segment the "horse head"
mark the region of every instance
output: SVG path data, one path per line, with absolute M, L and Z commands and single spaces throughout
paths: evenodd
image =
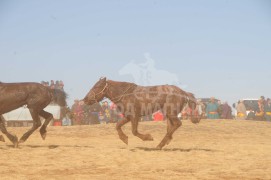
M 108 87 L 107 81 L 106 77 L 102 77 L 92 88 L 88 93 L 83 100 L 86 104 L 91 105 L 95 103 L 99 102 L 105 97 L 106 91 Z
M 201 118 L 201 116 L 199 114 L 197 106 L 197 101 L 193 94 L 192 93 L 188 93 L 188 102 L 187 102 L 190 109 L 191 109 L 190 114 L 190 119 L 192 123 L 196 124 L 200 122 Z

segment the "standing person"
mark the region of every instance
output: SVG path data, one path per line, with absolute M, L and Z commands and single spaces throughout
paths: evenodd
M 223 105 L 220 100 L 217 102 L 218 106 L 218 114 L 221 119 L 223 109 Z
M 238 104 L 236 109 L 237 111 L 237 119 L 240 120 L 245 120 L 247 117 L 246 108 L 244 104 L 244 101 L 242 100 L 240 100 Z
M 64 113 L 65 115 L 62 120 L 62 126 L 71 126 L 72 125 L 71 116 L 71 111 L 67 106 L 64 110 Z
M 55 83 L 55 89 L 59 89 L 59 82 L 58 79 Z
M 76 114 L 75 111 L 77 110 L 75 110 L 79 102 L 77 99 L 75 100 L 74 101 L 74 102 L 71 108 L 71 111 L 70 116 L 71 114 L 72 125 L 75 125 Z
M 115 103 L 111 102 L 110 108 L 110 112 L 111 122 L 118 122 L 119 118 L 118 117 L 117 105 Z
M 258 101 L 258 105 L 256 109 L 256 113 L 255 114 L 256 120 L 263 120 L 264 118 L 265 113 L 264 112 L 264 108 L 265 100 L 263 96 L 261 96 L 261 97 Z
M 267 104 L 267 99 L 266 101 L 264 96 L 261 96 L 260 98 L 264 106 L 265 105 Z
M 90 123 L 93 124 L 98 124 L 100 123 L 99 118 L 99 113 L 102 109 L 101 105 L 97 102 L 97 103 L 94 104 L 90 106 Z
M 265 113 L 265 120 L 270 121 L 271 121 L 271 100 L 269 97 L 266 101 L 266 104 L 264 109 Z
M 204 104 L 201 99 L 198 99 L 197 103 L 197 107 L 196 108 L 198 112 L 198 115 L 202 117 L 205 117 L 206 108 Z
M 59 89 L 63 91 L 64 91 L 64 84 L 62 80 L 60 80 L 59 83 Z
M 46 81 L 45 84 L 46 87 L 49 87 L 49 81 Z
M 90 106 L 84 103 L 84 101 L 80 101 L 79 103 L 81 106 L 83 110 L 82 124 L 86 125 L 90 125 L 91 124 L 90 119 Z
M 212 97 L 211 96 L 210 101 L 207 105 L 206 110 L 207 119 L 219 119 L 218 108 L 219 107 L 217 103 L 216 104 L 215 99 L 216 98 Z
M 73 120 L 73 125 L 81 125 L 83 116 L 83 108 L 79 102 L 79 100 L 75 100 L 73 106 L 72 105 Z
M 221 118 L 226 119 L 232 119 L 232 110 L 230 106 L 229 106 L 227 102 L 226 102 L 222 105 L 222 109 Z
M 107 101 L 104 101 L 102 105 L 102 112 L 101 112 L 103 116 L 103 121 L 105 121 L 107 123 L 111 122 L 110 121 L 110 108 Z
M 51 80 L 50 88 L 53 89 L 55 89 L 55 85 L 54 80 Z

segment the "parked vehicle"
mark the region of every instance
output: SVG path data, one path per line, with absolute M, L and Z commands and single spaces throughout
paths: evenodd
M 246 111 L 247 115 L 251 112 L 256 113 L 256 110 L 258 106 L 258 99 L 256 98 L 247 98 L 243 99 L 240 100 L 243 100 L 244 104 L 246 108 Z M 239 102 L 235 103 L 234 102 L 233 107 L 236 109 L 238 103 Z M 234 114 L 236 118 L 237 115 L 237 111 L 236 110 Z

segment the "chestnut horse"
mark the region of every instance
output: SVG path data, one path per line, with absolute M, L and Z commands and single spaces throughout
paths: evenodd
M 153 139 L 150 134 L 142 134 L 138 132 L 138 123 L 142 116 L 150 115 L 155 112 L 162 109 L 164 114 L 167 118 L 167 132 L 165 136 L 157 147 L 157 149 L 161 149 L 167 144 L 171 141 L 173 133 L 180 127 L 182 123 L 177 117 L 178 113 L 183 109 L 184 105 L 188 104 L 188 105 L 192 110 L 190 116 L 192 123 L 199 123 L 200 117 L 195 115 L 196 104 L 196 100 L 193 94 L 186 92 L 175 86 L 171 85 L 149 86 L 140 86 L 133 83 L 112 81 L 113 80 L 106 80 L 106 78 L 101 78 L 93 87 L 85 97 L 83 100 L 87 104 L 91 105 L 102 100 L 104 97 L 108 98 L 118 106 L 118 110 L 124 114 L 124 118 L 116 124 L 116 128 L 118 132 L 119 137 L 124 143 L 128 144 L 128 137 L 124 133 L 121 128 L 125 124 L 130 121 L 132 125 L 132 133 L 144 141 L 152 141 Z
M 55 89 L 51 89 L 42 85 L 42 84 L 37 83 L 0 83 L 0 129 L 8 138 L 14 145 L 14 147 L 17 147 L 19 143 L 25 142 L 32 133 L 41 126 L 40 132 L 42 139 L 46 139 L 46 128 L 47 126 L 53 118 L 52 114 L 43 110 L 49 103 L 53 101 L 61 106 L 66 106 L 66 93 L 60 90 Z M 18 138 L 14 135 L 10 134 L 6 129 L 3 116 L 1 115 L 3 114 L 23 106 L 23 105 L 27 105 L 33 120 L 33 127 L 29 130 L 22 136 L 18 143 Z M 42 125 L 39 116 L 43 117 L 45 120 Z M 4 141 L 3 136 L 0 136 L 0 140 Z

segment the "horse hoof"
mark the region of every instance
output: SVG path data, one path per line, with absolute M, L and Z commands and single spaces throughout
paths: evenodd
M 171 138 L 167 140 L 166 145 L 169 145 L 172 139 L 173 138 Z
M 124 138 L 121 138 L 122 141 L 127 145 L 128 145 L 128 137 Z
M 162 147 L 158 145 L 156 148 L 156 150 L 162 150 Z
M 5 142 L 5 140 L 3 136 L 1 134 L 0 139 L 0 141 Z
M 12 142 L 13 142 L 14 148 L 18 148 L 18 144 L 19 144 L 17 136 L 14 136 L 14 138 Z
M 171 141 L 172 140 L 170 140 L 166 142 L 166 145 L 169 145 Z
M 45 140 L 46 138 L 46 133 L 42 134 L 41 135 L 42 139 Z
M 13 142 L 14 148 L 18 148 L 18 142 L 14 142 L 14 144 Z

